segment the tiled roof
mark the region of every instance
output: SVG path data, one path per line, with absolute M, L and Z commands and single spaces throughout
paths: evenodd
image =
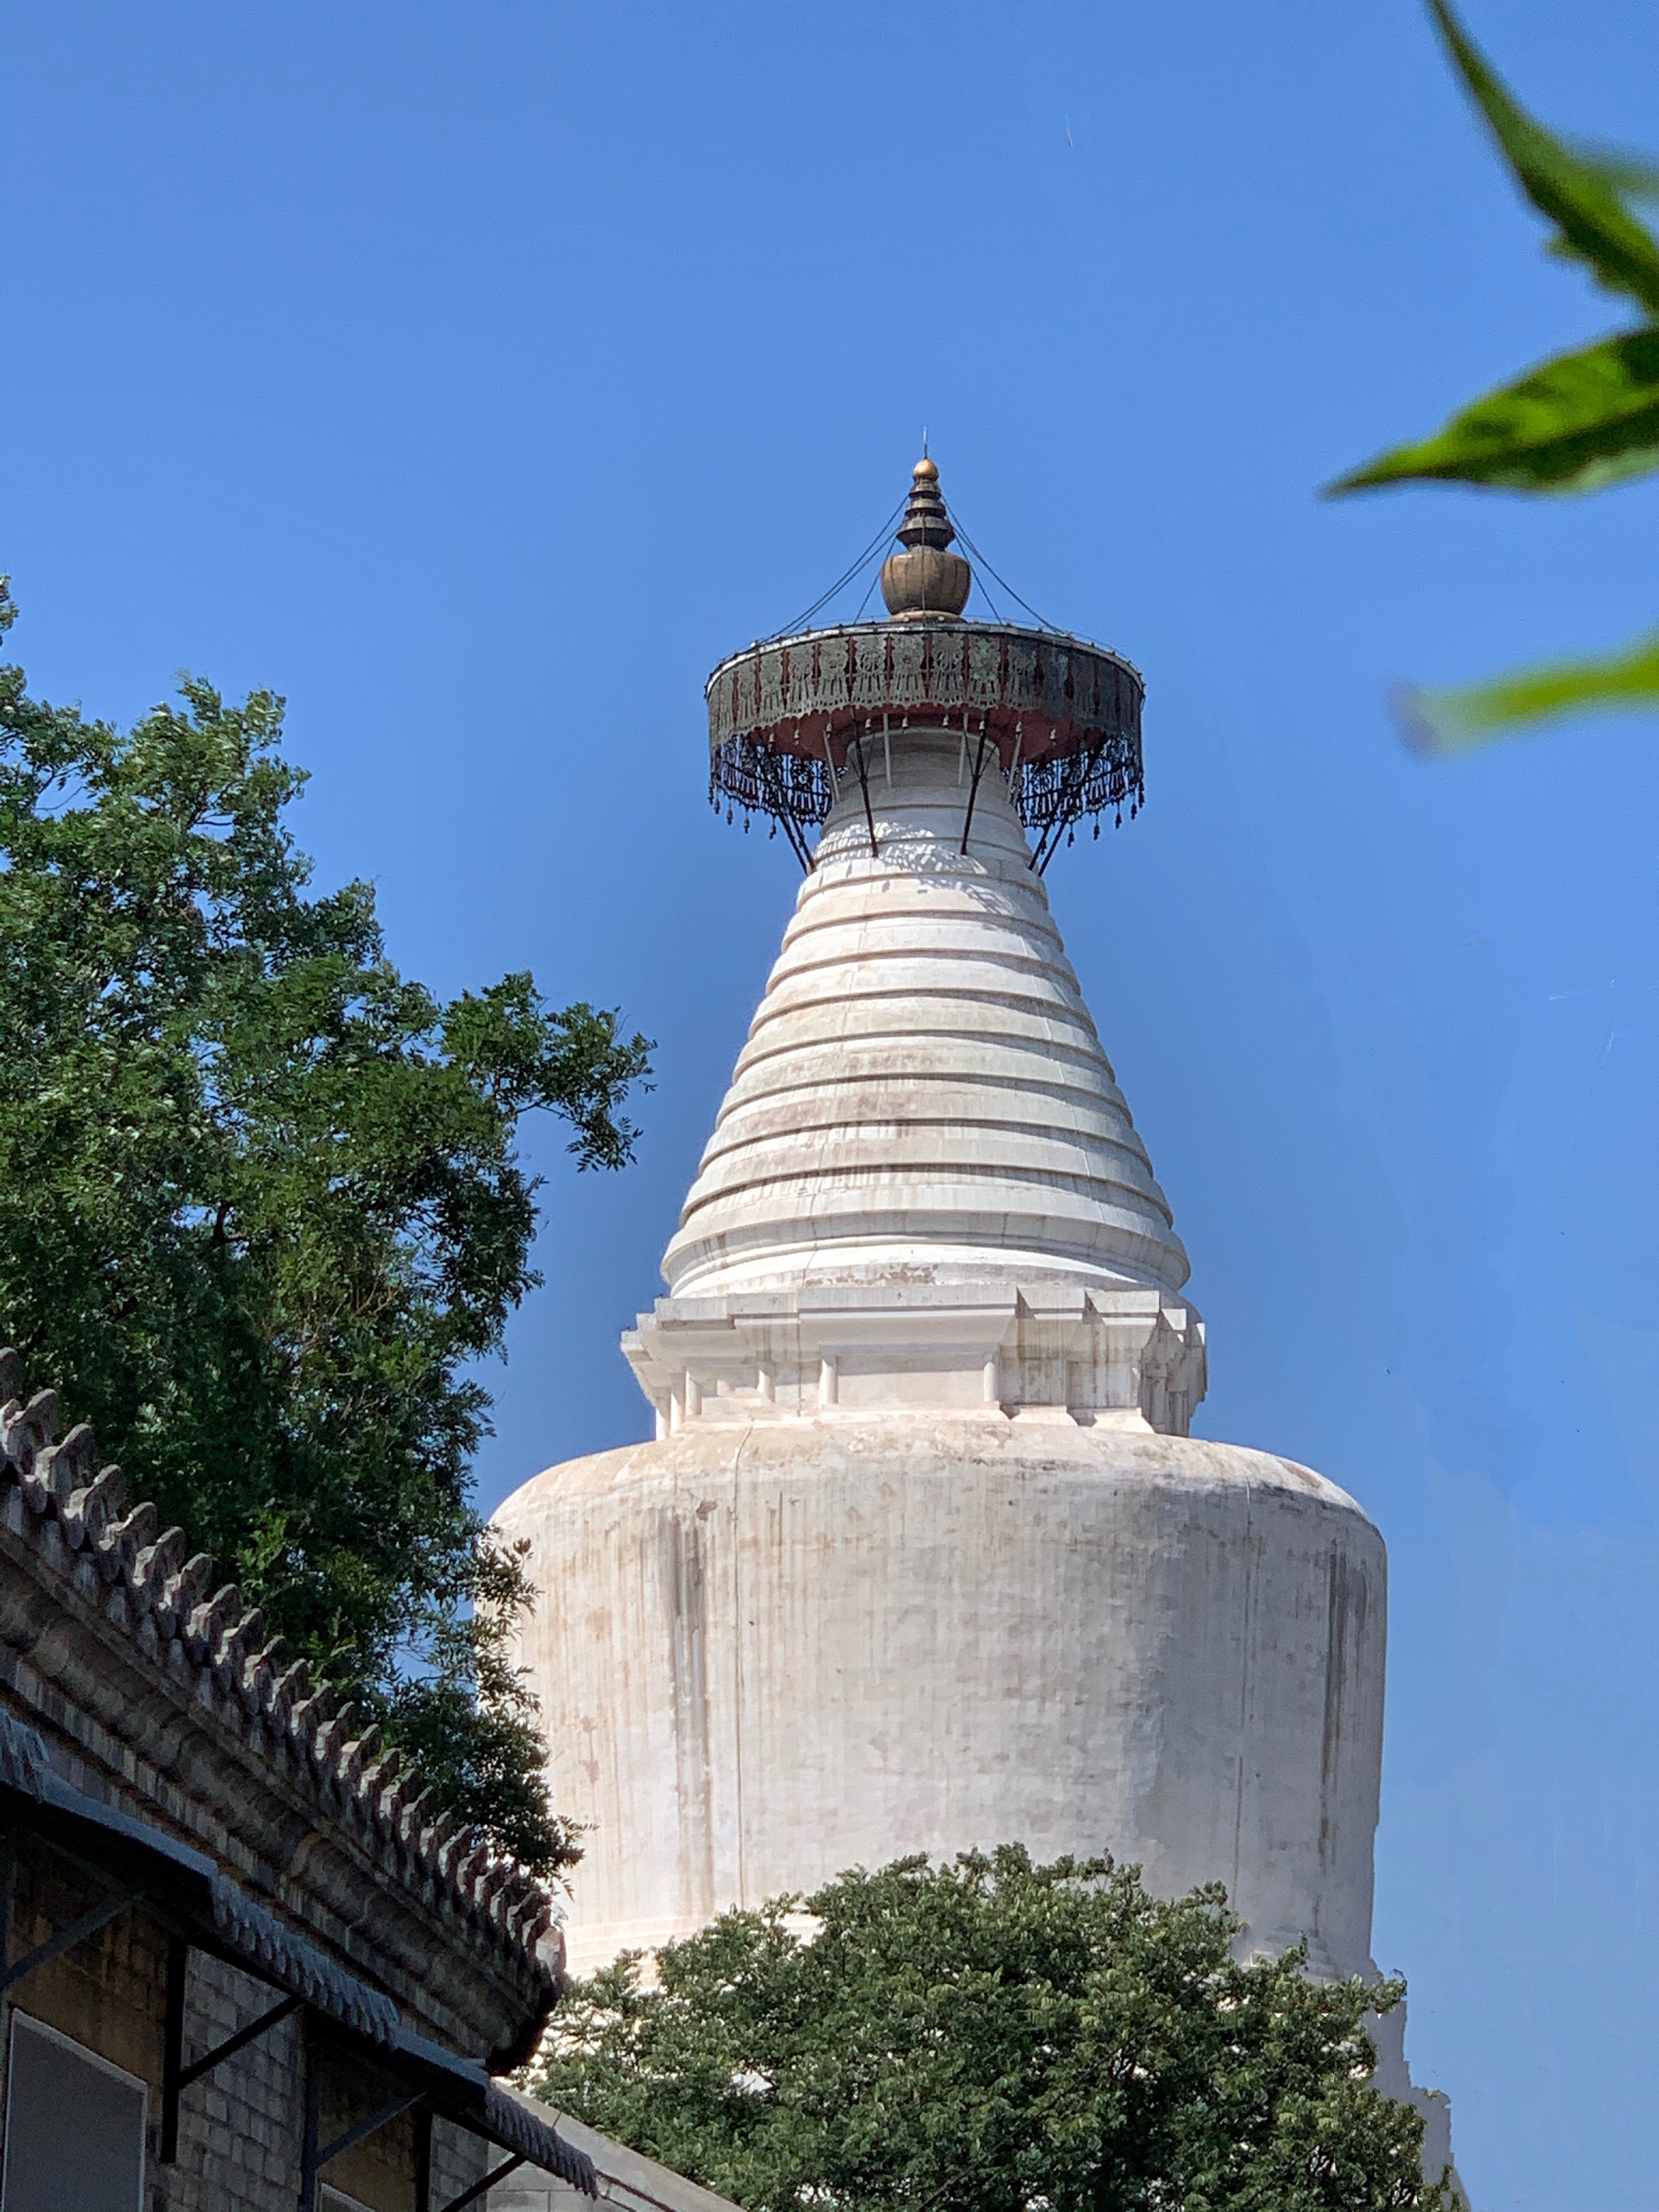
M 410 2029 L 388 1996 L 368 1986 L 245 1894 L 204 1853 L 70 1785 L 55 1771 L 42 1738 L 0 1707 L 0 1790 L 33 1801 L 67 1826 L 77 1854 L 112 1845 L 120 1853 L 122 1896 L 161 1901 L 174 1932 L 187 1930 L 198 1943 L 204 1926 L 239 1966 L 398 2060 L 416 2063 L 430 2107 L 592 2197 L 600 2194 L 592 2160 L 559 2135 L 551 2117 L 532 2101 L 504 2092 L 481 2065 Z M 62 1844 L 63 1834 L 48 1828 L 48 1836 Z
M 204 1704 L 231 1721 L 252 1756 L 310 1798 L 318 1826 L 345 1828 L 395 1881 L 463 1929 L 533 1990 L 544 2015 L 556 1995 L 562 1953 L 551 1895 L 527 1870 L 499 1855 L 451 1814 L 434 1810 L 431 1793 L 374 1725 L 354 1731 L 353 1709 L 300 1660 L 292 1662 L 234 1585 L 218 1585 L 208 1556 L 189 1555 L 180 1530 L 160 1530 L 153 1504 L 129 1504 L 119 1468 L 101 1466 L 91 1427 L 81 1423 L 64 1431 L 58 1393 L 47 1388 L 24 1401 L 22 1364 L 15 1352 L 0 1350 L 0 1529 L 21 1540 L 43 1567 L 66 1579 L 127 1640 L 145 1670 L 172 1690 L 173 1704 Z

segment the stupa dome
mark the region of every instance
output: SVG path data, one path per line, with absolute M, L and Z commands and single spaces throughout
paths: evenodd
M 670 1289 L 623 1341 L 657 1422 L 655 1439 L 548 1468 L 498 1510 L 541 1595 L 516 1650 L 544 1716 L 556 1798 L 588 1831 L 573 1885 L 571 1955 L 580 1968 L 684 1935 L 726 1908 L 810 1891 L 846 1866 L 1024 1840 L 1037 1855 L 1115 1853 L 1166 1896 L 1224 1881 L 1249 1951 L 1305 1942 L 1314 1972 L 1367 1975 L 1382 1723 L 1387 1565 L 1381 1538 L 1352 1497 L 1291 1461 L 1189 1434 L 1207 1380 L 1204 1325 L 1185 1295 L 1188 1259 L 1051 915 L 1042 871 L 1081 823 L 1134 811 L 1141 797 L 1141 678 L 1123 657 L 1063 631 L 965 617 L 972 579 L 930 459 L 922 460 L 881 580 L 890 619 L 790 629 L 729 656 L 708 681 L 711 799 L 724 812 L 771 819 L 805 869 L 792 920 L 662 1266 Z M 1379 2081 L 1409 2095 L 1397 2012 L 1381 2023 Z M 1446 2122 L 1428 2112 L 1437 2175 Z

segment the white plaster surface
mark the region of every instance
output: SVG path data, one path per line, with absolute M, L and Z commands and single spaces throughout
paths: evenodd
M 868 1279 L 918 1267 L 934 1279 L 1062 1275 L 1086 1284 L 1149 1283 L 1178 1293 L 1189 1265 L 1070 965 L 1001 776 L 993 763 L 979 777 L 967 854 L 960 852 L 977 741 L 945 732 L 896 734 L 866 753 L 878 852 L 872 858 L 862 790 L 850 775 L 828 825 L 663 1267 L 673 1294 L 695 1297 L 788 1283 Z
M 497 1525 L 530 1544 L 530 1569 L 544 1595 L 521 1650 L 544 1705 L 555 1802 L 588 1826 L 567 1939 L 577 1969 L 694 1929 L 725 1906 L 811 1887 L 850 1865 L 1020 1839 L 1041 1856 L 1106 1850 L 1138 1863 L 1164 1894 L 1220 1879 L 1250 1925 L 1246 1945 L 1279 1948 L 1304 1933 L 1325 1972 L 1366 1969 L 1382 1724 L 1385 1567 L 1381 1539 L 1349 1498 L 1306 1468 L 1231 1447 L 1067 1421 L 1034 1424 L 994 1411 L 966 1415 L 828 1414 L 745 1425 L 686 1425 L 673 1438 L 571 1462 L 534 1479 L 501 1508 Z
M 1220 1880 L 1247 1923 L 1244 1950 L 1307 1938 L 1315 1972 L 1367 1973 L 1382 1745 L 1387 1568 L 1382 1540 L 1352 1498 L 1305 1468 L 1186 1433 L 1206 1382 L 1203 1324 L 1183 1292 L 1188 1262 L 1062 947 L 1000 773 L 981 777 L 964 842 L 975 741 L 939 731 L 896 732 L 868 750 L 869 794 L 847 776 L 663 1267 L 672 1291 L 623 1341 L 657 1419 L 658 1440 L 555 1467 L 521 1487 L 495 1516 L 505 1534 L 526 1540 L 540 1599 L 519 1652 L 543 1707 L 555 1802 L 587 1827 L 567 1934 L 577 1970 L 690 1930 L 725 1907 L 811 1888 L 850 1865 L 1018 1840 L 1041 1856 L 1111 1851 L 1166 1895 Z M 1408 2094 L 1396 2022 L 1387 2022 L 1380 2077 Z

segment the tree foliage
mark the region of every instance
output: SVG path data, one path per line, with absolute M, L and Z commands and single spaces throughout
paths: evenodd
M 757 2212 L 793 2212 L 818 2205 L 859 2212 L 1342 2212 L 1449 2204 L 1450 2187 L 1425 2188 L 1419 2166 L 1422 2118 L 1368 2085 L 1374 2056 L 1361 2021 L 1400 2002 L 1403 1984 L 1316 1984 L 1303 1972 L 1303 1952 L 1241 1966 L 1229 1948 L 1239 1928 L 1218 1887 L 1169 1904 L 1148 1896 L 1135 1869 L 1066 1858 L 1042 1867 L 1013 1845 L 934 1867 L 921 1856 L 844 1875 L 811 1897 L 730 1913 L 659 1954 L 659 1984 L 647 1987 L 635 1954 L 573 1988 L 556 2014 L 537 2090 L 550 2101 Z
M 580 1167 L 622 1165 L 635 1139 L 621 1103 L 647 1072 L 649 1045 L 586 1004 L 550 1010 L 525 973 L 443 1004 L 389 964 L 367 884 L 316 896 L 283 817 L 306 780 L 281 755 L 282 701 L 264 692 L 234 708 L 199 681 L 125 732 L 28 697 L 21 669 L 0 670 L 0 1328 L 194 1546 L 211 1553 L 295 1651 L 314 1660 L 418 1758 L 442 1801 L 532 1864 L 556 1864 L 570 1847 L 546 1809 L 532 1705 L 503 1656 L 506 1618 L 528 1598 L 520 1560 L 492 1539 L 470 1503 L 468 1469 L 489 1407 L 472 1364 L 500 1347 L 507 1316 L 531 1286 L 536 1184 L 514 1152 L 520 1116 L 542 1108 L 566 1117 Z
M 1641 156 L 1567 146 L 1523 110 L 1465 32 L 1447 0 L 1428 0 L 1450 58 L 1523 194 L 1553 227 L 1545 250 L 1577 265 L 1641 311 L 1641 324 L 1546 362 L 1462 410 L 1431 437 L 1395 449 L 1329 487 L 1337 495 L 1414 481 L 1451 482 L 1528 493 L 1579 494 L 1659 470 L 1659 242 L 1637 210 L 1659 196 L 1659 170 Z M 1591 710 L 1659 706 L 1659 633 L 1605 657 L 1558 661 L 1490 683 L 1404 696 L 1408 730 L 1421 750 L 1448 752 L 1480 743 L 1495 732 Z

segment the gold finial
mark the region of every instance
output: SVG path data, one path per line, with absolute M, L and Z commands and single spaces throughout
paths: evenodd
M 972 574 L 968 561 L 949 550 L 956 534 L 938 487 L 939 471 L 927 453 L 913 467 L 913 486 L 896 534 L 904 550 L 889 556 L 881 570 L 881 588 L 890 617 L 899 620 L 959 617 L 971 590 Z

